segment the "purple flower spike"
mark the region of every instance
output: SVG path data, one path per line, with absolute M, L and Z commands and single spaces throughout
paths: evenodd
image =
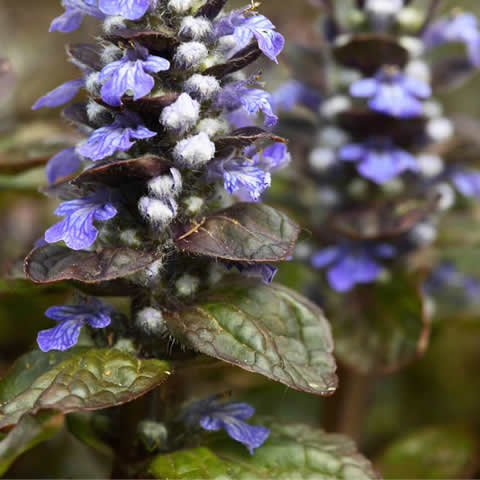
M 429 26 L 423 35 L 423 39 L 428 49 L 445 43 L 456 42 L 460 42 L 466 45 L 470 60 L 475 67 L 480 67 L 480 35 L 477 18 L 474 14 L 468 13 L 455 13 L 447 17 L 442 18 Z
M 480 171 L 476 170 L 455 170 L 451 175 L 453 183 L 459 192 L 468 197 L 476 197 L 480 200 Z
M 65 9 L 64 14 L 54 19 L 51 24 L 49 30 L 50 32 L 59 31 L 63 33 L 67 33 L 73 31 L 78 28 L 81 24 L 85 15 L 93 16 L 102 20 L 105 19 L 105 15 L 96 7 L 96 0 L 62 0 L 62 5 Z
M 50 159 L 46 167 L 46 174 L 48 182 L 51 184 L 55 183 L 58 179 L 69 175 L 75 172 L 80 166 L 81 162 L 81 158 L 74 147 L 70 147 L 63 150 Z
M 285 42 L 284 38 L 280 33 L 276 31 L 272 22 L 262 15 L 245 16 L 243 10 L 237 10 L 232 12 L 227 16 L 222 18 L 216 23 L 215 28 L 217 36 L 224 36 L 233 34 L 236 46 L 231 53 L 232 55 L 240 50 L 249 44 L 251 40 L 255 37 L 258 43 L 260 50 L 270 59 L 278 63 L 277 57 L 283 49 Z
M 93 298 L 86 303 L 78 305 L 54 306 L 49 308 L 45 313 L 46 316 L 58 322 L 57 325 L 50 329 L 39 331 L 37 338 L 37 342 L 41 350 L 45 352 L 52 350 L 66 351 L 77 343 L 81 328 L 86 323 L 95 328 L 104 328 L 110 324 L 113 308 L 109 305 L 95 298 Z
M 396 251 L 390 244 L 379 244 L 375 246 L 354 246 L 345 244 L 339 246 L 326 248 L 313 255 L 312 260 L 313 267 L 318 268 L 324 268 L 329 266 L 327 273 L 327 280 L 331 287 L 340 292 L 345 292 L 351 290 L 356 284 L 363 283 L 369 283 L 375 281 L 382 271 L 382 267 L 375 259 L 375 257 L 384 258 L 390 258 L 394 256 Z
M 407 170 L 416 171 L 417 167 L 416 161 L 414 156 L 405 151 L 395 147 L 389 139 L 383 138 L 372 138 L 361 144 L 349 144 L 340 148 L 339 153 L 340 160 L 347 161 L 357 162 L 357 170 L 363 176 L 379 184 L 383 184 Z
M 245 445 L 251 454 L 266 441 L 270 433 L 270 429 L 262 426 L 253 426 L 243 421 L 251 417 L 254 413 L 254 409 L 249 404 L 237 402 L 221 403 L 218 402 L 218 396 L 214 396 L 205 400 L 193 403 L 189 408 L 185 416 L 185 422 L 190 425 L 195 426 L 199 426 L 205 430 L 216 431 L 224 428 L 229 436 L 235 440 Z
M 110 125 L 98 129 L 93 132 L 86 143 L 78 148 L 78 152 L 83 156 L 91 159 L 95 161 L 103 159 L 112 155 L 118 151 L 127 151 L 136 143 L 131 139 L 148 139 L 158 134 L 148 129 L 141 123 L 141 119 L 137 114 L 130 112 L 125 112 L 116 116 L 114 123 Z
M 150 6 L 150 0 L 99 0 L 99 8 L 104 14 L 111 15 L 118 15 L 130 20 L 137 20 L 144 16 Z
M 43 96 L 32 106 L 32 110 L 34 110 L 45 107 L 54 108 L 66 104 L 76 96 L 81 88 L 86 84 L 84 78 L 74 79 L 61 85 Z
M 350 92 L 352 96 L 369 98 L 369 107 L 373 110 L 389 115 L 402 118 L 406 118 L 418 116 L 422 113 L 422 102 L 418 99 L 425 99 L 431 96 L 431 89 L 427 84 L 413 77 L 407 76 L 399 71 L 394 67 L 386 67 L 379 72 L 375 77 L 362 79 L 355 82 L 351 85 Z
M 65 216 L 65 218 L 48 229 L 45 233 L 45 239 L 47 243 L 54 243 L 63 240 L 69 248 L 76 250 L 81 250 L 90 247 L 94 242 L 98 234 L 98 230 L 93 225 L 93 220 L 105 221 L 111 219 L 117 214 L 117 210 L 110 201 L 110 195 L 106 192 L 97 192 L 89 196 L 61 203 L 55 212 L 56 215 Z
M 135 101 L 149 94 L 154 86 L 154 78 L 146 72 L 156 73 L 170 69 L 170 62 L 162 57 L 150 55 L 147 49 L 140 46 L 135 46 L 137 47 L 126 50 L 122 59 L 113 62 L 105 66 L 100 73 L 98 80 L 102 82 L 106 80 L 101 90 L 101 98 L 108 104 L 114 106 L 118 106 L 122 105 L 121 97 L 128 91 L 132 92 Z

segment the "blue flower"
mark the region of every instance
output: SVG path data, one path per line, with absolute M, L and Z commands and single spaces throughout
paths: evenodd
M 429 48 L 446 43 L 453 42 L 463 42 L 466 46 L 470 60 L 475 67 L 480 67 L 480 33 L 478 27 L 478 21 L 475 15 L 470 13 L 453 13 L 452 15 L 440 19 L 429 26 L 423 36 L 424 44 Z
M 118 106 L 122 105 L 122 96 L 128 91 L 132 92 L 135 101 L 149 94 L 154 86 L 154 78 L 145 72 L 156 73 L 170 69 L 170 62 L 162 57 L 150 55 L 146 48 L 139 46 L 134 47 L 126 50 L 122 59 L 113 62 L 105 66 L 100 73 L 99 78 L 100 83 L 106 80 L 101 90 L 101 98 L 108 104 L 114 106 Z
M 86 323 L 95 328 L 104 328 L 110 324 L 113 308 L 109 305 L 93 297 L 85 303 L 77 305 L 55 306 L 49 308 L 45 313 L 46 316 L 58 322 L 55 327 L 38 332 L 37 342 L 41 350 L 45 352 L 52 350 L 66 351 L 77 343 L 81 328 Z
M 434 268 L 424 284 L 423 287 L 426 293 L 430 295 L 440 294 L 445 288 L 458 288 L 464 292 L 469 299 L 478 302 L 480 298 L 480 284 L 477 278 L 460 271 L 458 269 L 454 263 L 450 261 L 443 261 Z
M 272 93 L 273 104 L 275 108 L 275 110 L 282 109 L 288 112 L 292 110 L 297 105 L 304 106 L 315 112 L 317 111 L 321 103 L 321 95 L 314 89 L 297 80 L 289 80 Z
M 396 117 L 407 118 L 417 116 L 422 113 L 422 104 L 419 98 L 424 99 L 431 96 L 431 89 L 427 84 L 420 80 L 406 75 L 401 72 L 395 67 L 385 67 L 375 77 L 362 79 L 353 83 L 350 88 L 350 92 L 352 96 L 370 98 L 369 103 L 369 107 L 373 110 Z
M 81 162 L 81 158 L 74 147 L 69 147 L 58 153 L 50 159 L 46 167 L 46 174 L 48 182 L 51 184 L 55 183 L 58 179 L 69 175 L 75 172 L 80 166 Z
M 150 0 L 99 0 L 99 7 L 102 12 L 109 15 L 117 15 L 122 16 L 130 20 L 137 20 L 144 16 L 150 6 Z
M 327 272 L 327 280 L 331 287 L 340 292 L 345 292 L 351 290 L 356 284 L 363 283 L 369 283 L 375 281 L 382 271 L 382 267 L 376 260 L 376 258 L 392 258 L 396 252 L 395 248 L 388 244 L 383 243 L 375 245 L 351 245 L 346 243 L 341 245 L 326 248 L 315 253 L 312 257 L 312 265 L 316 268 L 320 269 L 331 265 Z
M 281 142 L 275 142 L 254 155 L 253 160 L 255 165 L 259 166 L 263 169 L 269 171 L 275 170 L 283 168 L 289 164 L 291 160 L 291 156 L 285 143 Z
M 223 177 L 225 189 L 231 194 L 235 194 L 240 197 L 243 201 L 250 201 L 257 202 L 263 193 L 271 184 L 271 176 L 269 172 L 272 170 L 282 168 L 288 164 L 290 160 L 290 155 L 285 144 L 280 142 L 276 142 L 260 152 L 256 153 L 250 159 L 255 147 L 245 148 L 241 155 L 233 155 L 227 158 L 212 162 L 209 166 L 208 176 L 210 180 L 216 180 Z
M 357 170 L 363 176 L 379 184 L 387 182 L 401 173 L 407 170 L 416 171 L 417 167 L 415 157 L 409 153 L 394 146 L 390 139 L 381 137 L 374 137 L 361 144 L 352 143 L 341 147 L 339 151 L 340 160 L 347 161 L 357 162 Z
M 96 0 L 62 0 L 62 5 L 65 9 L 64 14 L 54 19 L 51 24 L 49 30 L 50 32 L 57 31 L 68 33 L 78 28 L 81 24 L 85 15 L 88 15 L 96 17 L 102 20 L 105 19 L 105 15 L 100 11 L 96 5 Z
M 188 425 L 195 426 L 199 426 L 205 430 L 216 431 L 224 428 L 230 437 L 246 446 L 251 454 L 266 441 L 270 433 L 270 429 L 263 426 L 253 426 L 243 421 L 251 417 L 255 412 L 253 408 L 249 404 L 237 402 L 219 403 L 219 396 L 213 396 L 205 400 L 196 402 L 190 405 L 185 416 L 185 421 Z
M 43 96 L 32 106 L 32 110 L 34 110 L 45 107 L 53 108 L 58 106 L 63 105 L 71 100 L 76 96 L 80 89 L 85 86 L 85 82 L 84 78 L 74 79 L 61 85 Z
M 468 197 L 476 197 L 480 200 L 480 171 L 476 170 L 456 169 L 451 173 L 451 178 L 453 183 L 460 193 Z
M 49 243 L 54 243 L 63 240 L 70 249 L 79 250 L 90 247 L 94 242 L 98 234 L 98 230 L 93 225 L 93 220 L 105 221 L 111 219 L 117 214 L 117 210 L 110 200 L 110 195 L 106 192 L 100 191 L 82 198 L 72 200 L 61 203 L 55 212 L 56 215 L 65 216 L 65 218 L 48 229 L 45 233 L 45 240 Z
M 244 10 L 235 10 L 227 16 L 220 19 L 215 26 L 215 31 L 217 36 L 233 35 L 235 40 L 235 47 L 231 53 L 232 55 L 240 50 L 249 44 L 254 36 L 257 40 L 260 50 L 270 59 L 278 63 L 277 57 L 283 49 L 285 42 L 284 38 L 280 33 L 276 31 L 272 22 L 262 15 L 244 16 Z
M 225 266 L 230 270 L 235 267 L 240 273 L 246 276 L 253 277 L 260 277 L 264 283 L 269 284 L 272 282 L 278 270 L 278 268 L 272 264 L 255 262 L 229 262 Z
M 126 112 L 117 115 L 113 123 L 107 126 L 99 128 L 93 132 L 86 143 L 78 148 L 78 152 L 83 156 L 91 159 L 95 161 L 108 157 L 119 151 L 127 151 L 136 143 L 131 139 L 148 139 L 158 134 L 148 129 L 141 123 L 141 119 L 136 113 Z
M 266 127 L 272 127 L 277 123 L 278 118 L 273 111 L 273 100 L 271 94 L 261 89 L 247 87 L 248 82 L 240 81 L 228 85 L 218 94 L 216 101 L 219 106 L 232 110 L 243 108 L 249 115 L 254 116 L 261 110 L 265 117 L 264 123 Z

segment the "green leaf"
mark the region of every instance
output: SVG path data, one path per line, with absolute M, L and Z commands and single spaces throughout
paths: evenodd
M 208 447 L 200 447 L 177 451 L 170 454 L 157 456 L 150 465 L 149 473 L 158 479 L 201 479 L 234 478 L 239 480 L 254 479 L 272 479 L 283 480 L 311 478 L 318 478 L 324 480 L 363 480 L 379 478 L 368 460 L 358 453 L 353 442 L 343 435 L 329 434 L 321 430 L 298 424 L 289 425 L 271 425 L 271 433 L 267 441 L 250 456 L 245 447 L 222 435 L 217 437 Z
M 170 373 L 168 363 L 153 359 L 138 359 L 127 353 L 113 349 L 94 349 L 77 347 L 67 352 L 44 353 L 34 352 L 21 358 L 6 377 L 0 383 L 0 428 L 16 424 L 24 414 L 32 414 L 45 409 L 57 410 L 64 413 L 105 408 L 126 403 L 144 394 L 165 381 Z
M 396 441 L 386 449 L 378 461 L 379 468 L 385 478 L 420 478 L 424 479 L 471 478 L 475 471 L 474 465 L 478 445 L 475 437 L 468 429 L 457 426 L 432 426 L 412 433 Z
M 97 451 L 107 456 L 113 457 L 114 453 L 111 446 L 107 443 L 103 441 L 92 423 L 93 418 L 91 412 L 77 412 L 66 415 L 66 424 L 68 429 L 76 438 Z
M 331 395 L 337 386 L 336 367 L 332 354 L 333 344 L 329 324 L 320 309 L 295 292 L 279 285 L 266 285 L 259 280 L 242 278 L 238 281 L 231 281 L 209 292 L 207 296 L 195 306 L 165 316 L 171 333 L 192 348 L 211 356 L 233 364 L 252 372 L 258 373 L 298 390 L 323 395 Z
M 212 216 L 208 217 L 198 224 L 187 227 L 176 239 L 176 244 L 181 250 L 192 253 L 225 259 L 232 261 L 259 262 L 273 262 L 283 260 L 291 256 L 299 231 L 299 227 L 283 213 L 273 208 L 263 204 L 247 203 L 239 203 Z
M 7 435 L 0 443 L 0 475 L 4 475 L 12 464 L 18 457 L 38 444 L 49 439 L 58 432 L 63 423 L 63 416 L 51 411 L 45 411 L 36 416 L 29 415 L 25 415 L 15 427 Z
M 340 294 L 328 288 L 326 310 L 331 321 L 334 334 L 336 355 L 341 361 L 362 374 L 379 373 L 391 373 L 408 364 L 423 354 L 429 344 L 430 322 L 424 310 L 424 300 L 420 290 L 420 280 L 397 271 L 388 282 L 371 285 L 360 285 L 350 292 Z
M 105 248 L 99 252 L 77 251 L 58 245 L 46 245 L 33 250 L 25 260 L 25 270 L 27 277 L 36 283 L 49 283 L 67 280 L 76 280 L 87 283 L 93 283 L 104 282 L 117 279 L 134 273 L 145 268 L 152 263 L 160 258 L 161 253 L 144 251 L 125 247 L 119 248 Z

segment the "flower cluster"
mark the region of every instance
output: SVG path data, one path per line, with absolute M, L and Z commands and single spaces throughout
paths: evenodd
M 305 204 L 312 208 L 313 227 L 319 246 L 310 246 L 309 255 L 304 250 L 298 254 L 309 259 L 314 268 L 327 269 L 326 278 L 332 288 L 341 292 L 349 291 L 358 284 L 371 283 L 388 277 L 387 271 L 404 263 L 414 251 L 435 242 L 440 212 L 454 207 L 455 190 L 466 197 L 480 198 L 480 173 L 464 150 L 451 151 L 453 135 L 465 136 L 459 144 L 471 143 L 475 134 L 469 126 L 460 125 L 456 132 L 454 123 L 443 115 L 441 106 L 432 96 L 434 87 L 447 87 L 440 81 L 456 80 L 454 62 L 449 63 L 449 59 L 432 60 L 428 54 L 434 48 L 448 42 L 460 42 L 466 46 L 466 59 L 462 59 L 462 72 L 476 68 L 480 63 L 480 33 L 475 15 L 457 11 L 439 19 L 424 17 L 423 22 L 413 21 L 423 15 L 407 2 L 380 1 L 359 2 L 355 19 L 325 33 L 328 52 L 324 57 L 334 59 L 326 68 L 327 72 L 335 71 L 335 75 L 320 72 L 312 66 L 310 75 L 302 70 L 301 78 L 290 80 L 273 94 L 275 113 L 281 116 L 288 111 L 288 123 L 280 124 L 281 131 L 294 127 L 295 110 L 306 109 L 320 114 L 321 131 L 312 137 L 311 150 L 303 167 L 306 178 L 313 179 L 312 186 L 316 195 L 305 195 Z M 440 73 L 448 67 L 448 79 L 442 80 Z M 410 205 L 415 204 L 415 213 L 409 213 Z M 290 130 L 293 139 L 299 132 Z
M 251 7 L 224 13 L 225 1 L 153 0 L 63 0 L 64 13 L 52 22 L 50 31 L 70 32 L 79 27 L 86 15 L 102 21 L 104 33 L 97 44 L 70 45 L 68 49 L 69 58 L 81 71 L 81 76 L 60 86 L 39 99 L 32 108 L 57 107 L 73 101 L 82 88 L 87 91 L 88 100 L 67 105 L 63 114 L 86 136 L 78 145 L 61 151 L 49 161 L 46 171 L 51 193 L 59 196 L 62 202 L 54 213 L 64 218 L 47 230 L 37 252 L 54 252 L 52 244 L 62 242 L 73 251 L 71 261 L 67 252 L 61 266 L 72 271 L 78 268 L 77 254 L 114 255 L 117 263 L 101 261 L 84 276 L 87 282 L 105 268 L 118 268 L 127 273 L 107 275 L 109 281 L 123 275 L 136 293 L 143 288 L 145 301 L 133 312 L 140 335 L 169 336 L 161 312 L 170 306 L 192 301 L 198 292 L 210 286 L 233 267 L 247 275 L 255 275 L 270 283 L 277 269 L 272 265 L 253 261 L 204 259 L 186 261 L 184 253 L 174 243 L 210 213 L 239 201 L 257 203 L 271 183 L 271 172 L 288 164 L 290 156 L 283 139 L 255 125 L 256 117 L 261 113 L 265 127 L 273 127 L 277 121 L 272 96 L 261 88 L 258 75 L 247 77 L 241 70 L 263 54 L 275 63 L 284 45 L 284 38 L 270 21 Z M 38 344 L 43 351 L 68 349 L 77 343 L 82 325 L 100 329 L 110 325 L 114 308 L 93 297 L 78 304 L 52 307 L 45 314 L 59 323 L 55 327 L 38 333 Z M 232 438 L 245 444 L 251 453 L 265 441 L 270 431 L 263 427 L 251 427 L 242 421 L 254 413 L 247 404 L 219 404 L 209 400 L 194 408 L 200 426 L 209 431 L 224 427 Z M 146 261 L 139 254 L 139 247 L 145 251 Z

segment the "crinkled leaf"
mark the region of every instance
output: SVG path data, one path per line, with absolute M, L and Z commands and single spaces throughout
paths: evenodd
M 398 66 L 401 70 L 405 67 L 409 59 L 409 55 L 407 50 L 397 42 L 395 38 L 389 35 L 378 33 L 368 33 L 355 35 L 345 42 L 335 47 L 333 53 L 336 60 L 343 65 L 352 68 L 357 69 L 367 75 L 374 75 L 383 65 L 393 65 Z
M 240 70 L 251 64 L 259 58 L 262 53 L 256 41 L 254 41 L 235 54 L 225 63 L 207 68 L 204 72 L 205 75 L 210 75 L 220 79 L 224 78 L 225 76 Z
M 4 475 L 15 460 L 25 452 L 31 449 L 40 443 L 47 440 L 57 433 L 63 424 L 63 415 L 49 411 L 40 413 L 36 416 L 30 415 L 25 415 L 20 421 L 7 435 L 4 439 L 0 441 L 0 475 Z
M 236 148 L 244 148 L 258 141 L 264 141 L 268 140 L 278 142 L 286 143 L 286 139 L 283 138 L 266 131 L 261 128 L 253 126 L 249 126 L 238 129 L 234 131 L 228 136 L 221 137 L 215 140 L 216 154 L 218 157 L 225 156 L 232 150 Z
M 145 182 L 152 178 L 167 173 L 171 165 L 165 158 L 149 155 L 141 157 L 117 161 L 108 163 L 88 169 L 75 178 L 74 183 L 80 185 L 86 183 L 96 183 L 116 187 L 142 181 Z
M 102 51 L 100 45 L 84 43 L 80 43 L 78 44 L 67 44 L 66 51 L 72 62 L 79 66 L 88 67 L 96 71 L 102 70 L 103 64 L 101 57 Z
M 211 291 L 196 305 L 165 316 L 171 333 L 192 348 L 208 355 L 233 364 L 252 372 L 258 373 L 298 390 L 323 395 L 331 395 L 337 386 L 336 367 L 332 354 L 333 344 L 329 324 L 320 309 L 293 291 L 278 285 L 267 285 L 257 279 L 241 279 L 227 282 Z
M 337 233 L 343 236 L 347 236 L 357 240 L 371 240 L 397 236 L 407 232 L 426 217 L 433 212 L 436 204 L 436 200 L 430 200 L 419 198 L 403 198 L 385 202 L 375 205 L 365 205 L 359 208 L 355 208 L 349 211 L 333 214 L 329 221 L 329 227 Z
M 218 15 L 227 2 L 229 0 L 207 0 L 203 6 L 199 8 L 195 15 L 197 17 L 205 17 L 212 20 Z
M 170 58 L 171 54 L 178 43 L 174 32 L 164 25 L 157 25 L 155 30 L 132 30 L 128 29 L 116 30 L 115 32 L 104 37 L 108 41 L 116 44 L 119 43 L 125 43 L 134 42 L 145 47 L 153 54 Z
M 200 447 L 183 450 L 155 457 L 149 468 L 149 473 L 159 479 L 221 479 L 232 478 L 240 480 L 255 479 L 270 479 L 287 480 L 294 479 L 351 480 L 370 480 L 379 478 L 369 461 L 358 452 L 353 442 L 343 435 L 332 434 L 300 424 L 282 425 L 267 423 L 272 432 L 266 442 L 251 455 L 246 450 L 244 446 L 238 444 L 222 435 L 218 435 L 210 443 L 208 447 Z
M 458 426 L 432 426 L 411 433 L 404 437 L 396 440 L 388 447 L 378 460 L 379 469 L 386 478 L 394 478 L 451 479 L 472 478 L 475 468 L 478 445 L 477 439 L 469 429 Z
M 300 228 L 282 212 L 263 204 L 249 203 L 239 203 L 206 218 L 198 224 L 186 226 L 177 236 L 175 243 L 182 251 L 234 261 L 255 262 L 273 262 L 283 260 L 291 256 Z
M 37 283 L 50 283 L 65 280 L 76 280 L 87 283 L 95 283 L 113 280 L 132 274 L 143 269 L 160 258 L 161 254 L 129 248 L 106 248 L 99 252 L 77 251 L 58 245 L 46 245 L 33 250 L 25 260 L 25 271 L 28 278 Z
M 356 108 L 340 113 L 337 117 L 338 124 L 350 133 L 355 139 L 364 140 L 366 136 L 376 135 L 381 136 L 390 136 L 397 144 L 411 147 L 412 143 L 420 144 L 424 141 L 426 118 L 421 116 L 413 118 L 399 118 L 382 114 L 371 110 L 360 108 Z
M 424 353 L 428 345 L 430 329 L 430 321 L 424 310 L 424 298 L 420 290 L 420 282 L 418 278 L 395 272 L 389 281 L 383 283 L 360 285 L 348 293 L 338 293 L 326 288 L 322 293 L 326 294 L 326 310 L 331 320 L 335 342 L 335 353 L 339 361 L 364 374 L 373 373 L 391 373 L 413 361 Z
M 113 349 L 97 349 L 77 347 L 64 354 L 35 352 L 29 357 L 22 357 L 9 375 L 0 382 L 0 428 L 16 424 L 23 415 L 36 413 L 41 410 L 57 410 L 65 413 L 78 411 L 102 409 L 128 402 L 146 393 L 165 381 L 170 373 L 168 362 L 152 359 L 139 359 L 125 352 Z M 33 358 L 39 363 L 31 365 L 28 373 L 22 374 L 20 380 L 12 379 L 12 375 L 18 374 L 22 364 L 25 368 L 27 360 Z

